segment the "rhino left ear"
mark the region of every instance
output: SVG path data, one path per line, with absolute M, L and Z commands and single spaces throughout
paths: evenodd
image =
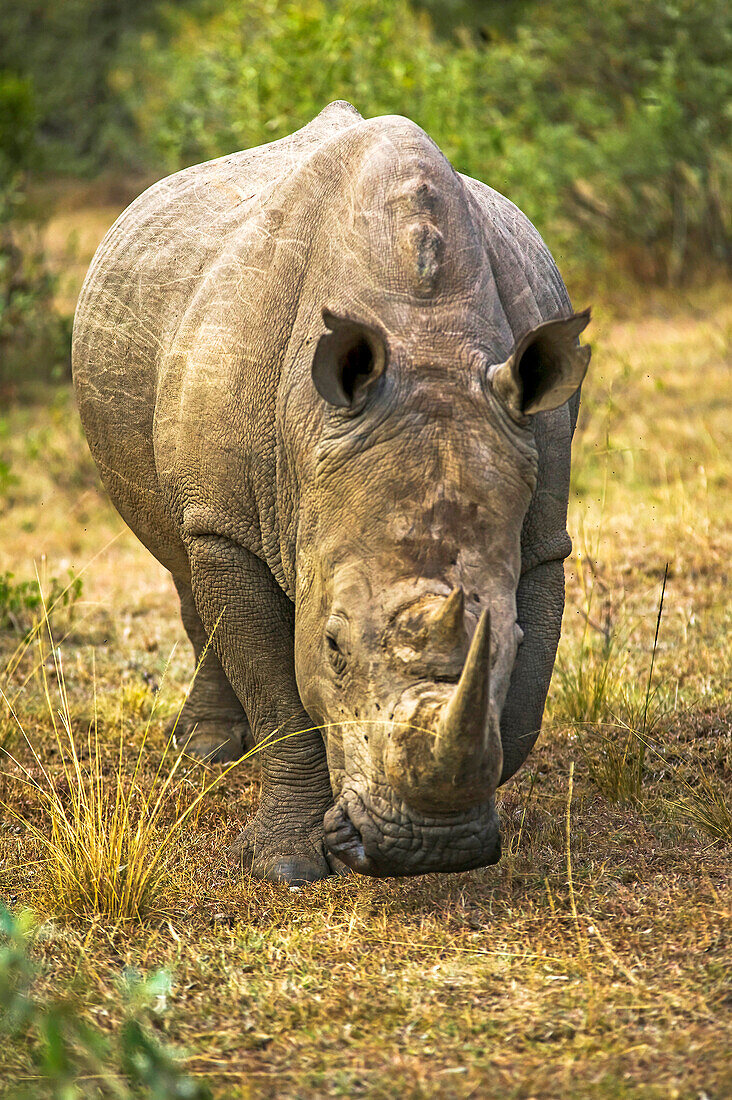
M 591 347 L 578 344 L 578 337 L 590 321 L 590 308 L 566 318 L 548 321 L 532 329 L 521 338 L 507 361 L 493 368 L 490 379 L 493 391 L 515 416 L 526 416 L 555 409 L 564 404 L 576 391 L 583 381 L 591 356 Z

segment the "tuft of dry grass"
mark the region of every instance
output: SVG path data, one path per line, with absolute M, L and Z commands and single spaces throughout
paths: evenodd
M 667 800 L 667 805 L 676 818 L 695 827 L 713 839 L 732 844 L 732 802 L 728 787 L 716 782 L 702 771 L 695 787 L 684 781 L 686 792 L 681 798 Z
M 598 528 L 593 536 L 581 523 L 579 541 L 580 547 L 573 552 L 573 562 L 580 589 L 580 614 L 582 621 L 581 633 L 573 641 L 572 647 L 564 646 L 559 651 L 553 679 L 551 714 L 553 719 L 578 726 L 585 726 L 607 721 L 623 691 L 626 657 L 622 624 L 618 622 L 608 601 L 602 599 L 602 588 L 595 564 L 600 556 L 608 470 L 606 461 Z
M 649 741 L 666 710 L 659 703 L 660 696 L 658 687 L 653 681 L 668 573 L 668 563 L 663 576 L 648 676 L 644 691 L 641 695 L 635 690 L 624 690 L 621 694 L 619 710 L 611 716 L 614 720 L 611 727 L 607 722 L 597 730 L 603 742 L 599 763 L 590 763 L 590 774 L 603 795 L 612 802 L 634 801 L 641 798 L 646 770 L 646 755 L 649 748 Z
M 144 762 L 150 754 L 149 736 L 160 693 L 150 698 L 139 687 L 123 690 L 115 753 L 104 752 L 99 733 L 96 678 L 92 676 L 93 716 L 84 736 L 75 733 L 60 646 L 55 645 L 49 612 L 39 581 L 44 616 L 34 630 L 35 668 L 41 679 L 58 767 L 51 772 L 28 735 L 12 703 L 0 685 L 0 698 L 29 750 L 31 759 L 26 765 L 5 749 L 5 755 L 15 768 L 4 777 L 25 786 L 33 804 L 28 812 L 5 800 L 0 805 L 36 845 L 40 870 L 34 900 L 35 906 L 56 919 L 104 920 L 116 925 L 165 914 L 164 885 L 176 854 L 174 839 L 188 823 L 196 824 L 204 798 L 227 775 L 227 770 L 211 778 L 207 768 L 200 766 L 197 781 L 191 778 L 194 768 L 191 758 L 173 750 L 176 723 L 162 750 L 154 749 L 155 767 L 151 777 L 145 776 Z M 124 704 L 132 705 L 138 717 L 147 716 L 136 751 L 128 750 Z M 11 658 L 16 667 L 31 644 L 30 637 Z

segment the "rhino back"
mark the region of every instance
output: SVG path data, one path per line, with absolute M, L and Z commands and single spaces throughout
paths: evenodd
M 106 235 L 95 254 L 78 301 L 74 324 L 72 362 L 77 401 L 90 448 L 116 507 L 146 545 L 174 572 L 187 569 L 179 534 L 160 489 L 154 437 L 161 369 L 194 297 L 219 256 L 250 221 L 260 216 L 269 199 L 317 146 L 362 118 L 349 103 L 331 103 L 312 122 L 292 135 L 262 147 L 236 153 L 185 169 L 153 185 L 123 212 Z

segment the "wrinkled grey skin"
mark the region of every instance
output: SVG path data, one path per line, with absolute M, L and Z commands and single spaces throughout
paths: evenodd
M 335 102 L 291 138 L 184 170 L 152 187 L 122 214 L 97 251 L 79 301 L 74 328 L 73 368 L 79 408 L 93 455 L 117 510 L 175 579 L 184 623 L 198 658 L 211 631 L 214 641 L 187 701 L 178 730 L 191 752 L 231 760 L 248 740 L 298 733 L 262 750 L 263 799 L 235 849 L 256 876 L 301 883 L 349 867 L 374 876 L 460 870 L 492 863 L 501 853 L 493 793 L 524 761 L 538 734 L 560 631 L 571 438 L 589 352 L 576 341 L 588 317 L 575 317 L 557 269 L 535 229 L 510 202 L 481 183 L 457 174 L 422 130 L 401 116 L 365 120 L 348 104 Z

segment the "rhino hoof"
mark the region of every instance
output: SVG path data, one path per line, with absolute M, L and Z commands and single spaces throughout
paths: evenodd
M 255 837 L 255 822 L 251 822 L 228 849 L 229 857 L 235 865 L 257 879 L 294 886 L 300 886 L 333 876 L 349 873 L 347 868 L 335 860 L 331 861 L 326 855 L 322 835 L 269 838 Z
M 322 864 L 294 857 L 286 857 L 279 860 L 266 870 L 266 880 L 275 883 L 285 883 L 291 886 L 298 886 L 313 882 L 318 881 L 330 874 L 330 868 L 324 869 Z
M 189 728 L 184 734 L 178 726 L 175 735 L 175 743 L 177 748 L 188 755 L 214 763 L 226 763 L 239 759 L 246 751 L 251 738 L 248 723 L 241 721 L 224 726 L 220 723 L 208 722 L 204 720 Z

